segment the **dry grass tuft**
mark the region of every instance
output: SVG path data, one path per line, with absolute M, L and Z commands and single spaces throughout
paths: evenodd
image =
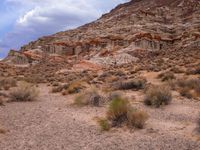
M 27 83 L 22 83 L 19 85 L 20 86 L 14 89 L 10 92 L 10 100 L 13 101 L 19 102 L 20 101 L 32 101 L 36 100 L 36 99 L 38 95 L 38 91 L 34 86 Z
M 127 114 L 129 126 L 134 127 L 141 129 L 144 128 L 145 123 L 148 118 L 148 116 L 146 112 L 135 109 L 130 109 L 132 110 L 129 110 L 128 114 Z
M 105 101 L 103 96 L 95 89 L 90 89 L 90 90 L 83 92 L 76 96 L 75 101 L 74 99 L 74 104 L 80 106 L 84 106 L 89 105 L 98 107 L 98 106 L 102 105 Z
M 170 88 L 166 86 L 153 86 L 149 87 L 149 89 L 147 89 L 145 97 L 144 102 L 146 105 L 151 105 L 157 107 L 159 107 L 164 104 L 164 105 L 168 105 L 171 102 L 172 98 L 172 94 Z

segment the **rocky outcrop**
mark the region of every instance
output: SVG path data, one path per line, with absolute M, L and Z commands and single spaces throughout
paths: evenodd
M 20 63 L 25 63 L 36 62 L 44 58 L 43 55 L 51 56 L 54 55 L 60 56 L 68 61 L 69 57 L 86 59 L 91 60 L 96 59 L 95 61 L 105 64 L 118 64 L 129 63 L 135 61 L 134 56 L 129 57 L 127 53 L 124 55 L 123 51 L 132 51 L 140 49 L 140 50 L 153 51 L 164 51 L 182 49 L 183 47 L 188 48 L 199 48 L 200 36 L 200 1 L 194 0 L 133 0 L 129 2 L 118 6 L 109 13 L 104 15 L 99 19 L 93 22 L 80 27 L 76 29 L 57 33 L 53 35 L 40 38 L 37 41 L 31 42 L 21 48 L 20 52 L 11 52 L 6 59 L 7 62 Z M 114 53 L 112 54 L 117 56 L 106 56 L 101 57 L 102 52 L 105 52 L 109 53 L 115 51 L 120 51 L 120 53 Z M 120 58 L 117 62 L 113 58 Z M 118 56 L 122 53 L 122 57 Z

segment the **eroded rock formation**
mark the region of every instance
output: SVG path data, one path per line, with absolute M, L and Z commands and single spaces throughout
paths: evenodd
M 99 63 L 108 64 L 116 64 L 129 63 L 138 59 L 136 56 L 129 56 L 131 51 L 137 50 L 156 51 L 166 51 L 170 49 L 194 48 L 199 49 L 200 45 L 200 0 L 133 0 L 129 2 L 118 6 L 109 13 L 104 15 L 99 19 L 93 22 L 80 27 L 76 29 L 57 33 L 51 36 L 43 37 L 22 47 L 19 52 L 11 51 L 5 61 L 11 63 L 16 63 L 20 64 L 36 62 L 42 60 L 47 54 L 50 58 L 54 54 L 68 60 L 72 56 L 76 56 L 83 59 L 94 60 Z M 100 55 L 104 51 L 108 52 L 108 55 L 104 56 Z M 130 51 L 125 57 L 123 51 Z M 121 51 L 122 56 L 117 52 Z M 118 59 L 117 61 L 113 59 Z

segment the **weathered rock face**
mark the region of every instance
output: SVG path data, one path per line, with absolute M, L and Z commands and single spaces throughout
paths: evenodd
M 43 37 L 22 47 L 19 53 L 12 51 L 6 59 L 9 62 L 25 63 L 36 60 L 42 59 L 41 55 L 44 53 L 50 55 L 57 54 L 65 58 L 76 55 L 79 56 L 88 56 L 88 59 L 96 59 L 96 56 L 103 51 L 121 51 L 129 49 L 129 51 L 134 51 L 135 49 L 139 49 L 149 51 L 166 51 L 169 49 L 195 48 L 199 49 L 200 45 L 200 0 L 133 0 L 129 2 L 118 6 L 109 13 L 104 15 L 99 19 L 89 24 L 87 24 L 76 29 L 57 33 L 51 36 Z M 113 62 L 113 57 L 107 56 L 104 58 L 98 58 L 99 60 L 104 59 Z M 127 60 L 128 56 L 125 61 L 124 57 L 121 62 L 128 63 L 133 62 Z M 35 49 L 39 49 L 40 53 L 36 53 Z M 31 53 L 31 55 L 27 55 L 27 51 Z

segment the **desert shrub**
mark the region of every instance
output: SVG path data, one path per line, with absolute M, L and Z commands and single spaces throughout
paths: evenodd
M 186 72 L 185 71 L 179 67 L 173 67 L 169 70 L 172 72 L 177 73 L 178 74 Z
M 147 122 L 148 116 L 145 112 L 144 112 L 131 107 L 129 102 L 126 98 L 118 97 L 117 95 L 117 97 L 113 99 L 110 103 L 109 107 L 108 108 L 106 120 L 105 124 L 110 126 L 108 127 L 118 127 L 124 124 L 125 125 L 132 128 L 133 127 L 141 129 L 144 127 L 146 120 Z M 103 121 L 105 121 L 104 119 Z
M 166 81 L 171 80 L 176 78 L 173 72 L 169 71 L 161 73 L 158 75 L 158 79 L 159 77 L 162 81 Z
M 79 95 L 75 97 L 74 104 L 79 105 L 77 106 L 82 106 L 89 105 L 98 107 L 99 106 L 104 103 L 104 97 L 98 93 L 96 89 L 91 89 L 93 90 L 89 90 L 85 92 L 80 93 Z
M 120 97 L 113 99 L 110 104 L 108 109 L 107 116 L 108 120 L 111 120 L 112 122 L 112 126 L 116 126 L 120 125 L 126 121 L 127 119 L 127 113 L 129 108 L 129 104 L 128 100 Z
M 177 80 L 177 84 L 179 88 L 178 91 L 180 92 L 181 96 L 183 96 L 189 98 L 195 98 L 200 96 L 200 79 L 196 78 L 192 79 L 181 79 Z
M 10 95 L 10 100 L 13 101 L 32 101 L 36 100 L 36 99 L 38 95 L 38 90 L 33 86 L 29 84 L 25 83 L 21 83 L 19 86 L 19 87 L 16 88 L 11 91 L 9 95 Z
M 200 63 L 199 65 L 191 69 L 191 68 L 187 70 L 186 74 L 200 74 Z
M 63 84 L 65 85 L 60 85 L 56 87 L 53 87 L 52 89 L 52 93 L 56 93 L 61 92 L 64 90 L 65 90 L 69 87 L 68 84 Z
M 134 109 L 130 109 L 128 112 L 127 116 L 128 120 L 128 122 L 129 126 L 134 127 L 141 129 L 144 127 L 145 123 L 148 118 L 148 116 L 146 112 L 140 110 Z
M 0 79 L 0 88 L 2 89 L 3 88 L 5 90 L 9 90 L 11 86 L 12 87 L 16 87 L 17 85 L 17 81 L 15 79 L 11 78 L 4 78 Z
M 102 131 L 109 131 L 111 127 L 111 126 L 108 120 L 106 119 L 99 119 L 98 122 L 100 127 Z
M 142 89 L 145 87 L 146 80 L 144 79 L 131 79 L 133 80 L 126 81 L 122 81 L 115 83 L 114 84 L 114 89 L 125 90 L 133 89 L 137 90 Z
M 172 98 L 172 94 L 170 88 L 166 86 L 152 86 L 146 91 L 145 95 L 144 102 L 146 105 L 151 105 L 156 107 L 160 107 L 160 105 L 167 105 L 171 102 Z

